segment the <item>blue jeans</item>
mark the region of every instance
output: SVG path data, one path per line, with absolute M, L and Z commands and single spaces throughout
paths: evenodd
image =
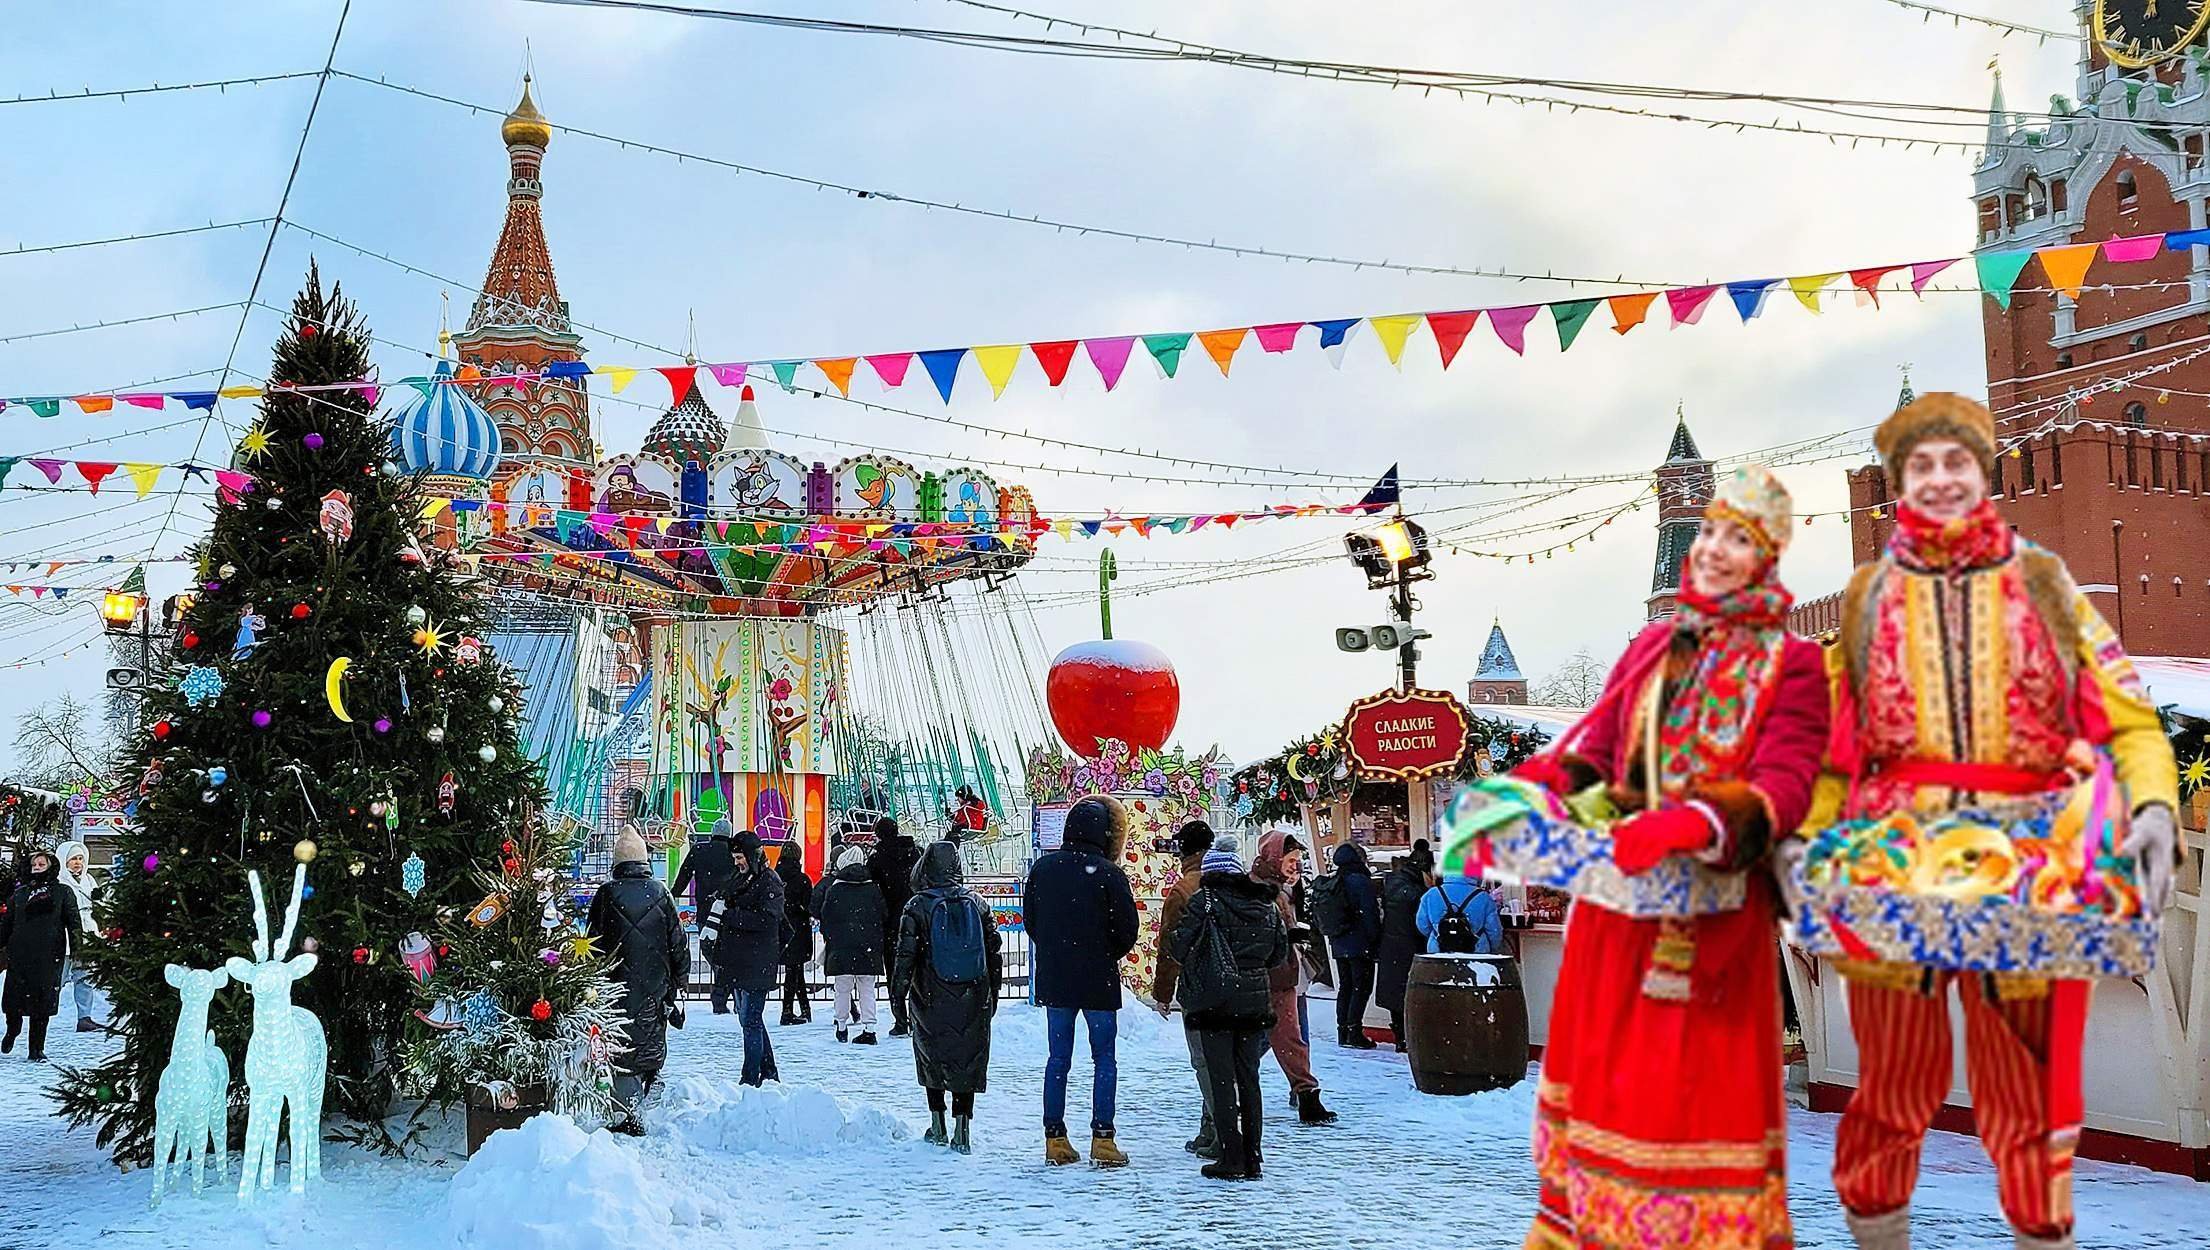
M 733 1005 L 741 1024 L 743 1044 L 743 1061 L 740 1080 L 743 1085 L 760 1086 L 767 1080 L 780 1080 L 771 1042 L 762 1014 L 771 990 L 756 991 L 738 988 L 732 991 Z
M 1044 1122 L 1047 1135 L 1064 1135 L 1068 1084 L 1072 1069 L 1076 1016 L 1081 1016 L 1086 1023 L 1093 1062 L 1092 1134 L 1111 1134 L 1113 1130 L 1117 1079 L 1117 1012 L 1110 1010 L 1046 1007 L 1048 1055 L 1045 1071 Z

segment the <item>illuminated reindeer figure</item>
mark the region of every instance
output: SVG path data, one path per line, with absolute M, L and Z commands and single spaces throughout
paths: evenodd
M 250 988 L 254 1001 L 253 1026 L 244 1063 L 249 1092 L 248 1132 L 242 1155 L 239 1200 L 274 1186 L 278 1138 L 288 1103 L 291 1129 L 290 1191 L 302 1194 L 307 1179 L 320 1177 L 320 1114 L 326 1076 L 327 1050 L 323 1027 L 311 1011 L 291 1004 L 291 985 L 313 970 L 318 957 L 310 951 L 285 960 L 296 926 L 306 872 L 305 863 L 298 865 L 281 936 L 270 944 L 267 911 L 258 871 L 249 871 L 257 934 L 253 964 L 234 956 L 225 962 L 229 976 Z
M 228 1089 L 230 1076 L 228 1059 L 205 1024 L 213 994 L 230 982 L 224 969 L 204 970 L 171 963 L 164 968 L 164 979 L 180 993 L 181 1008 L 168 1061 L 157 1086 L 152 1204 L 160 1204 L 170 1163 L 173 1159 L 181 1173 L 187 1160 L 191 1166 L 193 1192 L 201 1188 L 206 1160 L 211 1150 L 216 1160 L 218 1181 L 227 1175 Z

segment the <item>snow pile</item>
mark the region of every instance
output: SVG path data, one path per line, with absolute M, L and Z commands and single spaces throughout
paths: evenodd
M 686 1239 L 677 1237 L 676 1226 L 703 1222 L 694 1202 L 679 1213 L 668 1194 L 678 1191 L 649 1168 L 639 1153 L 602 1129 L 587 1134 L 566 1115 L 546 1113 L 533 1116 L 517 1129 L 495 1132 L 454 1178 L 449 1191 L 448 1228 L 454 1245 L 512 1250 L 683 1250 Z
M 873 1106 L 841 1098 L 818 1086 L 774 1084 L 752 1088 L 731 1081 L 689 1077 L 668 1083 L 648 1111 L 651 1131 L 674 1148 L 713 1154 L 813 1155 L 839 1149 L 889 1146 L 909 1140 L 912 1134 L 902 1121 Z

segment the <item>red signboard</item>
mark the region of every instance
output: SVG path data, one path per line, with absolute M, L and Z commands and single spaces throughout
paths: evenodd
M 1344 721 L 1343 735 L 1350 764 L 1361 777 L 1399 781 L 1417 780 L 1453 771 L 1465 748 L 1468 735 L 1467 715 L 1457 699 L 1447 691 L 1415 689 L 1408 692 L 1385 691 L 1353 703 Z

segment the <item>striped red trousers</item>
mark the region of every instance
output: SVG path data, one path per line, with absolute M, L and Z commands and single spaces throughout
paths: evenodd
M 1921 986 L 1897 988 L 1852 978 L 1847 989 L 1852 1026 L 1861 1056 L 1860 1083 L 1844 1114 L 1836 1143 L 1834 1182 L 1842 1206 L 1861 1216 L 1880 1215 L 1908 1205 L 1917 1179 L 1921 1143 L 1951 1084 L 1952 1042 L 1949 1020 L 1949 987 L 1953 981 L 1963 1004 L 1967 1074 L 1978 1132 L 1997 1173 L 2000 1205 L 2015 1230 L 2033 1237 L 2062 1238 L 2073 1226 L 2071 1169 L 2082 1117 L 2080 1059 L 2089 986 L 2083 981 L 2048 981 L 2045 992 L 2008 998 L 1998 996 L 1990 979 L 1979 974 L 1927 971 Z

